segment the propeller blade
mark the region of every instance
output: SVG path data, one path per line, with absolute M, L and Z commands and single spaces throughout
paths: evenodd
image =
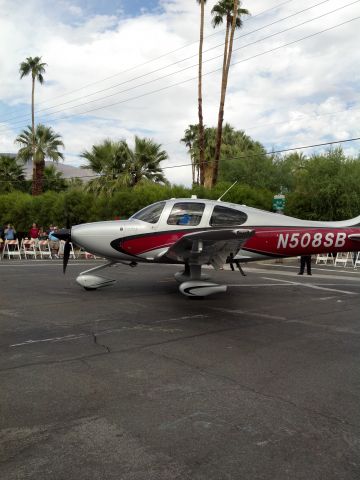
M 65 229 L 61 229 L 55 232 L 53 232 L 53 235 L 57 237 L 59 240 L 63 240 L 67 241 L 68 239 L 70 242 L 71 238 L 71 229 L 67 229 L 63 228 Z
M 65 274 L 71 251 L 70 238 L 68 238 L 65 243 L 64 247 L 63 260 L 63 273 Z
M 63 240 L 65 241 L 63 257 L 63 273 L 65 274 L 70 255 L 71 251 L 71 244 L 70 246 L 71 238 L 71 229 L 62 229 L 53 233 L 53 235 L 57 237 L 59 240 Z

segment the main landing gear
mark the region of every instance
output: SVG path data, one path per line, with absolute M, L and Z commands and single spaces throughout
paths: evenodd
M 185 269 L 181 272 L 177 272 L 175 275 L 176 280 L 180 283 L 179 290 L 183 295 L 191 297 L 203 297 L 218 293 L 226 292 L 227 286 L 207 281 L 209 276 L 201 273 L 201 265 L 190 264 L 185 264 Z M 111 261 L 80 273 L 76 280 L 76 282 L 86 290 L 94 290 L 112 285 L 117 281 L 94 274 L 96 272 L 105 268 L 114 266 L 119 263 L 122 263 L 132 267 L 136 266 L 136 262 L 119 262 Z
M 191 297 L 203 297 L 211 295 L 217 293 L 222 293 L 227 291 L 227 285 L 221 285 L 211 282 L 205 280 L 209 280 L 209 276 L 201 273 L 201 265 L 190 264 L 185 264 L 185 269 L 181 272 L 177 272 L 175 275 L 175 279 L 180 283 L 179 290 L 182 294 Z

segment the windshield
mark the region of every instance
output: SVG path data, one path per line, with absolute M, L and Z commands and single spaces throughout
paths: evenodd
M 158 222 L 165 205 L 165 202 L 160 202 L 146 207 L 135 214 L 130 218 L 132 218 L 144 221 L 145 222 L 154 224 Z

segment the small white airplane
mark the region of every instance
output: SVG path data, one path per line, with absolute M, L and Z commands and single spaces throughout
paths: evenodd
M 58 238 L 66 241 L 64 249 L 64 274 L 69 258 L 71 241 L 86 251 L 107 259 L 107 263 L 83 272 L 75 280 L 88 291 L 110 285 L 116 281 L 96 275 L 95 272 L 118 263 L 126 264 L 132 267 L 139 263 L 176 264 L 184 265 L 184 270 L 175 274 L 175 278 L 180 284 L 179 291 L 185 295 L 203 297 L 214 293 L 226 291 L 227 286 L 208 281 L 208 277 L 201 272 L 202 265 L 211 265 L 216 269 L 221 269 L 231 254 L 241 262 L 247 262 L 330 252 L 334 254 L 338 252 L 359 251 L 360 242 L 360 216 L 350 220 L 333 222 L 308 221 L 227 202 L 193 198 L 173 199 L 157 202 L 142 209 L 127 220 L 104 221 L 77 225 L 68 230 L 62 230 L 57 234 Z

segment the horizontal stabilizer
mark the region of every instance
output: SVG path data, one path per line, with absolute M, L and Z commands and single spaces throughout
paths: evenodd
M 360 234 L 352 234 L 348 235 L 348 238 L 355 241 L 360 241 Z

